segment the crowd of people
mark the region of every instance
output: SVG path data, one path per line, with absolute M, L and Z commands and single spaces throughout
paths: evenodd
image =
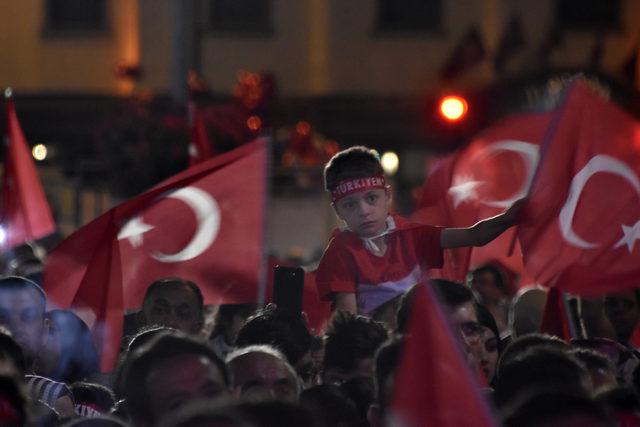
M 575 339 L 564 339 L 540 331 L 547 292 L 539 287 L 516 289 L 497 265 L 487 264 L 469 271 L 467 283 L 425 278 L 426 270 L 440 266 L 445 248 L 485 244 L 517 221 L 520 203 L 469 228 L 449 229 L 412 223 L 389 212 L 391 197 L 375 152 L 361 146 L 338 153 L 325 168 L 326 188 L 331 192 L 334 208 L 346 227 L 334 234 L 318 267 L 317 284 L 321 297 L 333 301 L 333 314 L 321 331 L 309 329 L 304 313 L 293 313 L 271 304 L 224 304 L 213 308 L 205 304 L 199 284 L 177 277 L 160 278 L 148 286 L 140 311 L 125 314 L 124 335 L 118 365 L 110 372 L 101 372 L 99 354 L 88 326 L 73 310 L 47 310 L 47 295 L 37 282 L 18 276 L 0 278 L 0 426 L 236 426 L 240 427 L 313 426 L 374 427 L 392 425 L 395 368 L 403 361 L 403 345 L 412 333 L 412 306 L 417 292 L 427 287 L 439 298 L 452 334 L 478 387 L 496 419 L 505 426 L 640 426 L 640 354 L 633 348 L 640 343 L 640 293 L 632 291 L 587 300 L 577 298 L 570 315 Z M 425 361 L 431 358 L 434 349 L 425 348 Z M 464 412 L 464 402 L 453 402 Z

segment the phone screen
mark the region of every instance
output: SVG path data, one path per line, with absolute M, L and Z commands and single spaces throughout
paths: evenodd
M 301 314 L 302 310 L 302 303 L 304 283 L 304 270 L 299 267 L 292 267 L 276 266 L 274 272 L 273 301 L 279 309 L 286 313 L 297 316 Z

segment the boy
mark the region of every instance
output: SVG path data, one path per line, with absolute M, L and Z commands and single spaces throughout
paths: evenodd
M 346 224 L 345 230 L 335 232 L 321 259 L 317 272 L 316 282 L 322 299 L 333 299 L 335 309 L 368 315 L 379 306 L 396 297 L 424 278 L 424 273 L 428 268 L 441 268 L 443 260 L 442 249 L 469 246 L 481 246 L 491 241 L 516 222 L 518 212 L 522 203 L 518 202 L 502 214 L 479 222 L 469 228 L 445 228 L 412 223 L 395 214 L 388 214 L 391 203 L 391 191 L 385 180 L 377 152 L 361 145 L 338 152 L 327 164 L 324 171 L 325 189 L 332 194 L 332 205 L 337 214 Z

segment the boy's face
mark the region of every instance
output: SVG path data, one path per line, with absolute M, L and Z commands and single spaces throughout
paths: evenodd
M 383 232 L 386 227 L 386 219 L 388 215 L 391 202 L 390 188 L 382 189 L 379 188 L 360 191 L 344 197 L 335 202 L 334 207 L 339 217 L 344 220 L 351 231 L 362 237 L 373 237 Z

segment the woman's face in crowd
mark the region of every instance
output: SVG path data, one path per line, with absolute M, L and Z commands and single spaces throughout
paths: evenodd
M 482 338 L 480 367 L 487 381 L 491 381 L 494 376 L 499 354 L 498 353 L 498 337 L 489 328 L 483 327 L 483 334 Z

